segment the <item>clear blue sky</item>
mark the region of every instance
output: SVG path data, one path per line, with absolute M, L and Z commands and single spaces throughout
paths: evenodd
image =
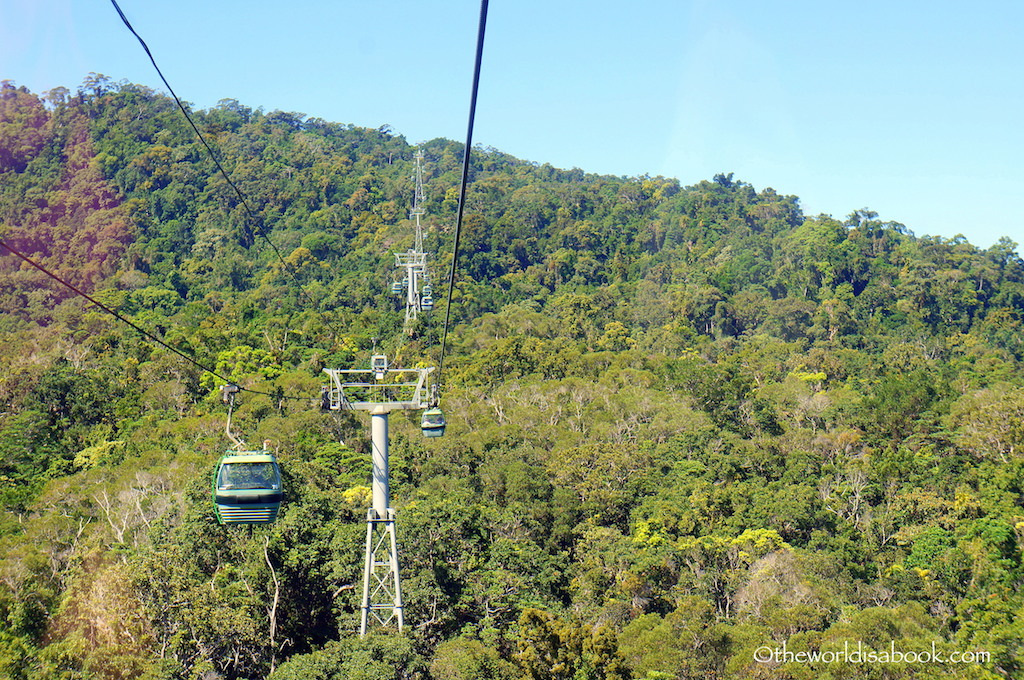
M 865 206 L 921 235 L 963 236 L 984 249 L 1004 235 L 1024 245 L 1024 38 L 1024 1 L 862 0 L 851 2 L 736 0 L 652 0 L 635 2 L 491 0 L 475 141 L 531 161 L 605 174 L 676 176 L 685 186 L 727 171 L 756 187 L 799 196 L 805 213 L 842 217 Z M 395 0 L 388 2 L 221 0 L 118 0 L 180 96 L 203 109 L 229 97 L 251 107 L 296 111 L 333 121 L 375 128 L 387 124 L 412 143 L 439 137 L 464 140 L 479 0 Z M 39 93 L 56 86 L 76 87 L 90 71 L 163 89 L 147 58 L 107 0 L 0 0 L 0 76 Z

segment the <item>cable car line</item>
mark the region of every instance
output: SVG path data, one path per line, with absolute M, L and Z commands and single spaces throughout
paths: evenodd
M 437 383 L 439 386 L 442 382 L 444 360 L 446 352 L 448 332 L 450 325 L 452 300 L 459 249 L 467 186 L 473 134 L 482 60 L 488 5 L 488 0 L 481 0 L 480 16 L 479 20 L 472 86 L 462 173 L 453 247 L 453 254 L 449 277 L 446 310 L 443 328 L 440 355 L 438 364 Z
M 169 83 L 159 67 L 147 44 L 133 27 L 115 0 L 110 0 L 126 27 L 133 34 L 145 51 L 157 73 L 208 154 L 213 161 L 221 175 L 237 196 L 257 234 L 267 242 L 277 257 L 296 284 L 300 293 L 326 324 L 330 328 L 339 336 L 343 335 L 340 328 L 328 319 L 310 297 L 278 248 L 269 237 L 255 212 L 242 192 L 232 180 L 188 112 L 186 108 Z
M 454 235 L 453 254 L 448 283 L 448 295 L 438 364 L 437 385 L 442 383 L 444 362 L 447 350 L 447 339 L 451 324 L 451 307 L 457 268 L 472 146 L 472 142 L 479 85 L 488 6 L 488 0 L 481 0 L 470 104 L 457 215 Z M 319 314 L 326 324 L 340 336 L 342 332 L 328 319 L 310 298 L 279 250 L 264 230 L 259 219 L 242 192 L 232 180 L 162 72 L 146 42 L 133 27 L 116 0 L 110 0 L 125 26 L 142 46 L 154 68 L 221 175 L 237 196 L 255 230 L 270 246 L 286 271 L 291 275 L 302 295 Z
M 204 365 L 192 357 L 174 347 L 83 291 L 79 288 L 30 258 L 0 239 L 0 246 L 26 263 L 48 276 L 108 314 L 129 326 L 142 335 L 187 361 L 198 368 L 231 385 L 237 385 L 233 380 Z M 276 398 L 283 398 L 293 400 L 309 401 L 308 399 L 286 395 L 277 395 L 238 386 L 242 390 L 254 394 Z
M 0 245 L 14 255 L 90 302 L 102 310 L 128 325 L 144 336 L 176 354 L 201 369 L 230 384 L 231 380 L 208 368 L 183 352 L 170 345 L 117 312 L 100 302 L 66 280 L 55 274 L 1 240 Z

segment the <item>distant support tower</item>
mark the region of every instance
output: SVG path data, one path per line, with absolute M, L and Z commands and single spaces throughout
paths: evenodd
M 433 307 L 432 291 L 429 282 L 429 273 L 427 267 L 427 255 L 423 249 L 423 229 L 420 218 L 426 213 L 423 207 L 424 196 L 422 178 L 422 161 L 424 157 L 422 150 L 418 150 L 415 158 L 416 162 L 414 176 L 415 186 L 412 209 L 409 217 L 415 221 L 415 235 L 413 248 L 404 253 L 395 253 L 397 268 L 404 270 L 404 279 L 392 285 L 395 293 L 405 292 L 406 298 L 406 309 L 405 320 L 406 328 L 411 331 L 411 322 L 416 320 L 420 311 L 430 311 Z
M 420 221 L 421 216 L 425 215 L 425 210 L 422 205 L 424 200 L 422 163 L 424 156 L 422 150 L 418 149 L 415 157 L 416 163 L 414 173 L 414 179 L 415 185 L 412 209 L 410 213 L 410 218 L 415 220 L 415 249 L 418 253 L 423 251 L 423 244 L 422 229 Z
M 331 410 L 356 410 L 369 412 L 371 417 L 372 466 L 372 506 L 368 509 L 360 630 L 360 636 L 365 635 L 370 626 L 396 627 L 400 633 L 404 626 L 403 603 L 400 584 L 395 512 L 390 506 L 388 446 L 388 416 L 391 411 L 426 409 L 429 405 L 428 378 L 435 368 L 395 369 L 389 367 L 387 357 L 383 355 L 373 355 L 370 369 L 324 369 L 332 381 L 325 394 L 324 406 Z

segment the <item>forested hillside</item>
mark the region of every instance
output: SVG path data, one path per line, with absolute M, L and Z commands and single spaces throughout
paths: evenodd
M 256 215 L 252 220 L 170 98 L 145 88 L 92 75 L 77 89 L 34 94 L 7 80 L 0 87 L 0 239 L 169 344 L 244 387 L 232 427 L 251 443 L 269 440 L 285 472 L 286 500 L 274 525 L 236 528 L 218 526 L 210 496 L 210 478 L 228 441 L 217 380 L 6 252 L 0 258 L 0 677 L 15 680 L 131 679 L 200 680 L 791 678 L 1024 678 L 1024 507 L 1024 263 L 1009 238 L 983 251 L 963 238 L 923 237 L 864 208 L 841 220 L 803 214 L 797 197 L 751 186 L 727 173 L 688 187 L 666 178 L 601 176 L 524 161 L 492 149 L 475 149 L 453 299 L 446 299 L 463 148 L 442 138 L 413 147 L 397 131 L 359 127 L 226 101 L 193 117 Z M 322 368 L 365 368 L 375 350 L 404 365 L 437 365 L 442 319 L 450 302 L 453 320 L 441 398 L 449 422 L 445 438 L 423 439 L 413 415 L 391 417 L 392 504 L 397 508 L 406 634 L 357 636 L 370 471 L 368 418 L 320 412 Z M 412 245 L 413 155 L 425 153 L 425 207 L 437 305 L 406 334 L 402 301 L 390 293 L 395 253 Z M 856 663 L 834 657 L 846 649 L 969 654 L 968 663 Z M 764 650 L 834 653 L 813 663 Z

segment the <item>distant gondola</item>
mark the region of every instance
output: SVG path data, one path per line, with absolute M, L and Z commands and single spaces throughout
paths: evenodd
M 433 308 L 433 300 L 431 296 L 425 295 L 421 299 L 420 306 L 423 311 L 431 311 Z
M 421 422 L 421 428 L 424 435 L 428 437 L 440 437 L 444 435 L 446 424 L 443 412 L 438 408 L 432 408 L 426 410 L 423 414 Z
M 213 485 L 213 494 L 217 517 L 221 524 L 250 524 L 269 523 L 276 520 L 283 496 L 280 470 L 275 456 L 267 451 L 256 451 L 234 452 L 230 451 L 221 458 Z

